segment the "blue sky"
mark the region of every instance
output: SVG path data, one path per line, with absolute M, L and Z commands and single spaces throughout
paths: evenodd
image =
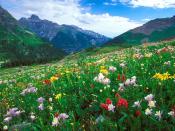
M 0 0 L 0 5 L 7 10 L 17 19 L 24 17 L 30 17 L 31 14 L 36 14 L 42 19 L 47 19 L 55 22 L 59 24 L 63 24 L 76 25 L 84 29 L 91 30 L 110 37 L 114 37 L 121 34 L 130 29 L 134 28 L 143 24 L 149 20 L 157 18 L 171 17 L 171 16 L 175 15 L 175 0 Z
M 153 19 L 157 18 L 170 17 L 175 15 L 175 6 L 173 7 L 163 7 L 159 8 L 155 6 L 150 7 L 145 5 L 146 6 L 142 6 L 134 7 L 128 3 L 128 4 L 120 2 L 118 1 L 120 0 L 116 0 L 116 2 L 112 2 L 112 0 L 82 0 L 81 3 L 82 6 L 91 6 L 91 12 L 94 13 L 99 14 L 107 12 L 112 15 L 115 16 L 120 16 L 129 18 L 133 20 L 141 21 L 145 19 Z M 175 0 L 170 0 L 174 2 L 171 2 L 175 4 L 175 2 Z M 145 1 L 150 1 L 148 0 L 142 0 Z M 153 1 L 155 0 L 150 0 Z M 109 4 L 104 4 L 107 3 Z

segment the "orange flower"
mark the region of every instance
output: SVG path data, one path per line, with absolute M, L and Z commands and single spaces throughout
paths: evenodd
M 51 84 L 51 81 L 47 79 L 48 80 L 44 80 L 43 83 L 47 85 Z

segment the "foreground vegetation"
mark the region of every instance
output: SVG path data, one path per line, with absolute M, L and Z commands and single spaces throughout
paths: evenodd
M 97 55 L 92 51 L 84 52 L 72 55 L 57 63 L 53 63 L 44 65 L 6 69 L 0 71 L 0 128 L 5 130 L 9 129 L 34 130 L 107 130 L 139 130 L 143 129 L 148 130 L 175 130 L 175 92 L 174 88 L 175 82 L 175 41 L 171 42 L 155 44 L 151 46 L 147 45 L 134 47 L 126 49 L 113 49 L 109 48 L 99 49 Z

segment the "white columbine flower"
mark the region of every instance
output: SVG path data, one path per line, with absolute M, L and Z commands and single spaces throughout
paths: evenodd
M 109 80 L 111 79 L 106 78 L 104 80 L 103 78 L 102 84 L 107 85 L 109 85 L 111 81 Z
M 119 88 L 124 88 L 124 84 L 123 83 L 119 83 Z
M 54 117 L 52 122 L 52 126 L 58 126 L 59 122 L 57 117 Z
M 114 72 L 116 71 L 116 67 L 112 66 L 110 66 L 109 69 L 109 71 Z
M 70 116 L 65 113 L 61 113 L 58 118 L 61 119 L 66 120 L 64 119 L 70 118 L 68 117 Z
M 49 98 L 49 102 L 52 102 L 52 98 Z
M 106 119 L 101 115 L 96 119 L 96 121 L 97 123 L 102 122 Z
M 162 116 L 162 115 L 161 111 L 156 111 L 156 112 L 155 116 L 160 120 Z
M 130 81 L 131 86 L 132 85 L 136 85 L 136 76 L 133 76 Z
M 121 63 L 120 66 L 121 67 L 123 68 L 127 65 L 125 63 Z
M 37 118 L 33 115 L 35 114 L 31 114 L 30 118 L 32 121 L 36 119 Z
M 146 116 L 147 115 L 151 115 L 152 113 L 152 109 L 147 108 L 145 111 Z
M 3 130 L 8 130 L 8 126 L 6 124 L 3 128 Z
M 168 61 L 163 63 L 165 64 L 163 65 L 168 65 L 168 66 L 172 64 L 170 63 L 172 62 Z
M 151 108 L 157 107 L 155 105 L 156 101 L 148 101 L 148 106 Z
M 105 78 L 105 76 L 101 73 L 99 73 L 97 77 L 94 78 L 94 81 L 101 83 L 105 85 L 109 85 L 111 81 L 109 80 L 111 79 Z
M 154 98 L 153 94 L 150 94 L 146 96 L 145 99 L 147 101 L 152 101 L 153 97 Z
M 133 108 L 134 107 L 140 107 L 141 105 L 140 106 L 141 101 L 138 101 L 134 102 Z
M 1 81 L 0 79 L 0 86 L 3 82 L 2 79 Z
M 175 117 L 175 112 L 173 111 L 171 111 L 167 114 L 173 117 Z
M 129 86 L 130 84 L 130 79 L 127 79 L 124 84 L 125 86 Z
M 109 104 L 108 107 L 108 111 L 110 111 L 114 112 L 115 106 L 113 104 Z
M 6 117 L 4 120 L 4 122 L 8 123 L 11 119 L 12 121 L 12 117 Z

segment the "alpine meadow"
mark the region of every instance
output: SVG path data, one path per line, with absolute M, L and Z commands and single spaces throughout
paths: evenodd
M 111 131 L 160 131 L 164 130 L 171 131 L 175 131 L 175 15 L 175 0 L 113 0 L 41 0 L 0 0 L 0 130 L 5 131 Z

